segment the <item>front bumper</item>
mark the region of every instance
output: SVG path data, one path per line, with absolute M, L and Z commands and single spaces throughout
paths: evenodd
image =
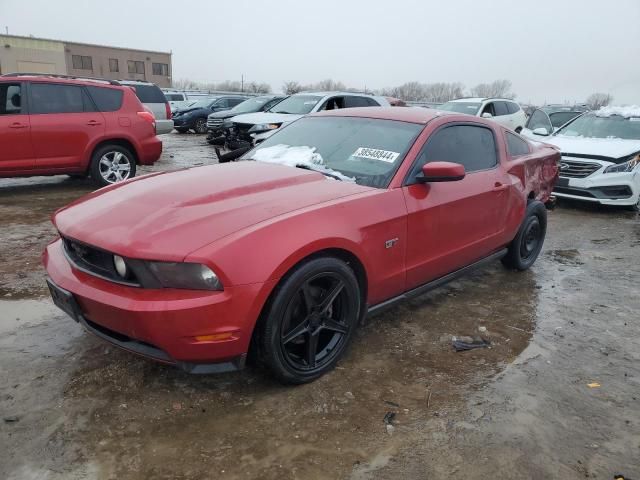
M 173 118 L 174 128 L 192 128 L 195 120 L 193 117 L 187 116 L 178 116 Z
M 605 205 L 610 205 L 629 206 L 637 204 L 640 196 L 640 177 L 637 172 L 621 173 L 603 173 L 597 172 L 585 178 L 570 178 L 560 176 L 553 192 L 556 197 L 567 198 L 598 203 Z
M 76 319 L 89 331 L 117 346 L 137 354 L 165 363 L 171 364 L 193 373 L 212 373 L 242 368 L 256 320 L 274 282 L 228 287 L 223 291 L 198 291 L 171 289 L 145 289 L 116 284 L 72 268 L 63 252 L 61 240 L 57 239 L 46 248 L 43 257 L 43 263 L 52 283 L 64 291 L 71 293 L 77 308 Z M 212 341 L 211 336 L 224 339 Z

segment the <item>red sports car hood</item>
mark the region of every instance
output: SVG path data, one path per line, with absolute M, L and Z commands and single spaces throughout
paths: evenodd
M 248 161 L 188 169 L 138 178 L 120 185 L 104 188 L 82 198 L 57 212 L 52 219 L 61 234 L 121 255 L 146 259 L 181 261 L 189 253 L 220 238 L 265 220 L 313 205 L 370 190 L 354 183 L 333 180 L 319 173 L 281 165 Z

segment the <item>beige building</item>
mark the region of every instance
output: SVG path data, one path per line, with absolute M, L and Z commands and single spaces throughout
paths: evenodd
M 35 38 L 9 35 L 0 35 L 0 73 L 48 73 L 98 77 L 112 79 L 130 79 L 150 81 L 162 87 L 170 87 L 172 76 L 172 53 L 166 52 L 148 51 Z

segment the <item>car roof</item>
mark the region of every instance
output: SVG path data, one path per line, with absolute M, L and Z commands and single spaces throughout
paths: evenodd
M 448 101 L 452 103 L 461 102 L 482 102 L 491 100 L 493 101 L 497 100 L 502 101 L 507 101 L 517 103 L 515 100 L 511 99 L 496 97 L 470 97 L 466 98 L 461 98 L 453 100 Z
M 432 109 L 396 107 L 357 107 L 351 108 L 322 111 L 308 115 L 312 117 L 321 117 L 325 116 L 340 117 L 355 117 L 402 121 L 412 123 L 425 124 L 437 117 L 452 115 L 464 115 L 453 112 L 445 112 Z
M 375 95 L 359 92 L 337 91 L 306 91 L 300 92 L 292 95 L 292 96 L 315 95 L 313 96 L 323 97 L 337 95 L 347 95 L 368 97 L 375 98 Z

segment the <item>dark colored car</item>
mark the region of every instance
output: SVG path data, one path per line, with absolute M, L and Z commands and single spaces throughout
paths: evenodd
M 180 133 L 185 133 L 191 129 L 196 133 L 202 134 L 207 132 L 207 116 L 213 112 L 226 111 L 245 101 L 249 97 L 243 96 L 216 96 L 214 97 L 208 97 L 200 100 L 186 108 L 177 110 L 173 115 L 174 129 Z
M 261 112 L 265 111 L 274 106 L 287 97 L 284 95 L 264 95 L 262 96 L 250 98 L 239 104 L 229 110 L 215 112 L 208 115 L 207 124 L 207 128 L 209 132 L 207 139 L 210 143 L 214 143 L 214 138 L 219 137 L 225 132 L 223 126 L 226 120 L 237 115 L 248 113 Z
M 154 115 L 142 105 L 134 90 L 113 80 L 78 78 L 69 76 L 42 74 L 7 74 L 0 77 L 0 177 L 68 174 L 75 177 L 91 176 L 97 185 L 102 186 L 122 181 L 135 176 L 137 164 L 150 165 L 161 156 L 162 143 L 156 134 L 156 121 Z
M 529 141 L 492 121 L 467 115 L 417 108 L 366 107 L 327 111 L 294 121 L 257 146 L 245 161 L 165 172 L 94 193 L 57 212 L 52 219 L 61 237 L 48 245 L 43 258 L 54 302 L 91 332 L 120 347 L 196 373 L 211 373 L 242 368 L 249 349 L 282 381 L 296 383 L 310 382 L 335 367 L 365 315 L 407 298 L 416 296 L 500 257 L 508 267 L 522 271 L 532 266 L 541 250 L 546 233 L 546 204 L 557 178 L 560 153 L 554 147 Z

